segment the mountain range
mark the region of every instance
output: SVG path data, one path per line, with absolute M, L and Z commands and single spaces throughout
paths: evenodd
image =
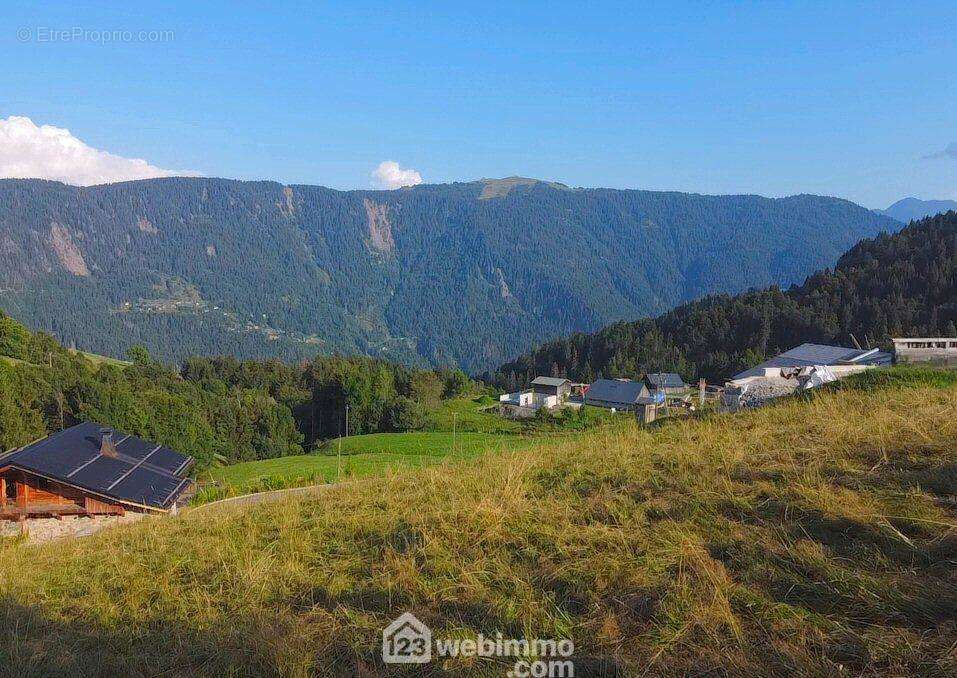
M 950 211 L 957 210 L 957 201 L 951 200 L 922 200 L 912 197 L 907 197 L 896 202 L 887 208 L 878 212 L 904 223 L 908 223 L 914 220 Z
M 712 196 L 671 192 L 571 188 L 560 184 L 517 177 L 379 191 L 339 191 L 316 186 L 180 177 L 81 187 L 40 180 L 0 180 L 0 307 L 31 327 L 51 332 L 66 344 L 118 356 L 140 343 L 160 358 L 175 360 L 194 353 L 296 359 L 318 353 L 369 354 L 409 363 L 458 366 L 473 372 L 490 369 L 547 339 L 659 313 L 694 298 L 773 284 L 788 285 L 829 264 L 857 240 L 901 227 L 898 222 L 842 199 L 809 195 L 772 199 L 751 195 Z

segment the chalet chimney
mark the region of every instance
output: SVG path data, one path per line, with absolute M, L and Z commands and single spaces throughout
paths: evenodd
M 107 429 L 103 429 L 101 432 L 101 439 L 100 454 L 104 456 L 113 457 L 117 457 L 117 451 L 113 441 L 113 432 Z

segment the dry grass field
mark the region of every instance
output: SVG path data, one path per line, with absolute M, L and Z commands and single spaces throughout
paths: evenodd
M 315 498 L 144 522 L 76 542 L 46 547 L 9 545 L 0 552 L 0 664 L 12 675 L 233 675 L 422 675 L 380 662 L 381 628 L 403 611 L 412 611 L 439 635 L 469 637 L 479 634 L 574 639 L 576 675 L 956 675 L 957 667 L 957 373 L 896 370 L 848 381 L 844 386 L 750 412 L 670 422 L 648 430 L 629 424 L 458 463 L 404 471 L 335 488 Z M 486 660 L 445 660 L 426 667 L 431 675 L 504 675 L 510 665 Z

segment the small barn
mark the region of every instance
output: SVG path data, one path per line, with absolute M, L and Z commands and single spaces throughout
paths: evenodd
M 585 404 L 599 407 L 612 408 L 619 410 L 634 411 L 641 400 L 649 398 L 650 392 L 645 384 L 637 381 L 622 379 L 599 379 L 590 385 L 585 393 Z
M 18 520 L 37 517 L 61 517 L 65 515 L 123 515 L 127 511 L 158 513 L 174 511 L 179 501 L 192 482 L 186 475 L 192 468 L 194 460 L 159 444 L 87 422 L 62 431 L 26 446 L 0 456 L 0 518 Z
M 571 391 L 571 382 L 568 378 L 556 377 L 537 376 L 531 383 L 531 391 L 542 394 L 546 396 L 553 395 L 557 397 L 559 403 L 567 399 Z
M 644 381 L 650 390 L 663 393 L 667 396 L 681 395 L 690 389 L 678 373 L 650 373 L 645 376 Z

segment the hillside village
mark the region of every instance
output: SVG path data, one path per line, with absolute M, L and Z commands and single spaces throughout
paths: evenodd
M 51 532 L 45 521 L 136 514 L 175 514 L 182 506 L 188 506 L 196 493 L 195 483 L 188 475 L 196 460 L 157 443 L 92 422 L 84 422 L 0 455 L 0 520 L 17 522 L 22 536 L 35 532 L 55 537 L 90 531 L 74 526 Z M 633 416 L 639 424 L 647 425 L 666 418 L 709 411 L 728 412 L 763 405 L 776 398 L 814 389 L 864 371 L 885 369 L 894 364 L 957 367 L 957 338 L 894 338 L 894 355 L 878 350 L 804 343 L 730 377 L 723 385 L 708 385 L 704 379 L 690 386 L 676 373 L 647 373 L 639 380 L 601 378 L 590 384 L 574 383 L 563 377 L 537 376 L 525 390 L 499 395 L 497 413 L 505 419 L 530 419 L 545 413 L 598 408 L 620 416 Z
M 675 411 L 691 413 L 711 404 L 721 411 L 735 411 L 744 406 L 758 406 L 775 398 L 813 389 L 866 370 L 900 364 L 922 364 L 944 367 L 957 367 L 957 338 L 939 337 L 935 338 L 894 338 L 894 355 L 875 348 L 867 349 L 805 343 L 734 375 L 722 385 L 708 385 L 703 378 L 695 387 L 685 383 L 678 373 L 647 373 L 640 381 L 622 378 L 597 380 L 590 384 L 574 383 L 563 377 L 538 376 L 522 391 L 499 396 L 501 416 L 515 418 L 533 417 L 541 410 L 553 411 L 563 408 L 578 409 L 586 405 L 624 412 L 634 412 L 641 423 L 650 423 Z
M 575 637 L 576 665 L 601 675 L 630 675 L 638 671 L 684 672 L 689 666 L 763 667 L 771 672 L 850 667 L 856 673 L 887 665 L 902 676 L 930 663 L 947 674 L 953 622 L 952 577 L 937 565 L 950 551 L 953 485 L 943 472 L 954 456 L 957 371 L 898 366 L 870 368 L 821 389 L 817 398 L 781 398 L 765 407 L 713 417 L 685 417 L 649 428 L 634 426 L 634 412 L 621 410 L 606 427 L 536 439 L 527 449 L 512 443 L 493 453 L 356 479 L 254 503 L 175 507 L 181 458 L 101 427 L 65 431 L 45 445 L 53 451 L 79 436 L 90 473 L 75 463 L 62 471 L 65 483 L 35 481 L 57 470 L 34 463 L 44 445 L 29 445 L 9 459 L 17 496 L 29 510 L 80 499 L 83 511 L 127 514 L 102 533 L 39 547 L 16 541 L 0 547 L 0 588 L 20 601 L 40 601 L 36 618 L 17 610 L 19 633 L 37 644 L 27 660 L 7 638 L 0 641 L 16 667 L 38 660 L 73 673 L 88 667 L 109 675 L 130 664 L 152 673 L 185 667 L 222 676 L 241 666 L 269 674 L 276 663 L 276 645 L 263 643 L 263 623 L 282 630 L 275 639 L 290 675 L 308 675 L 331 665 L 356 673 L 386 671 L 378 657 L 381 629 L 405 609 L 442 634 L 462 628 L 462 617 L 443 611 L 465 595 L 487 610 L 465 618 L 468 635 L 526 620 L 526 613 L 506 611 L 514 588 L 524 586 L 535 634 Z M 153 455 L 170 461 L 170 492 L 145 505 L 125 479 L 152 473 Z M 374 602 L 349 593 L 370 586 L 398 597 Z M 692 635 L 661 637 L 659 631 L 676 622 L 696 629 Z M 456 675 L 476 675 L 470 663 L 453 659 L 446 669 Z M 64 627 L 74 617 L 99 620 L 90 632 Z M 867 620 L 850 646 L 843 629 L 859 618 Z M 159 619 L 176 612 L 177 628 L 158 627 Z M 780 648 L 773 656 L 752 645 L 755 639 Z M 633 391 L 597 388 L 603 400 Z M 61 516 L 66 527 L 96 519 Z M 474 566 L 484 573 L 475 581 L 460 578 Z M 241 613 L 257 620 L 255 624 L 231 624 Z M 126 524 L 140 510 L 154 516 Z M 864 484 L 843 486 L 847 474 Z M 56 593 L 62 585 L 70 590 L 69 600 Z M 342 641 L 356 649 L 343 656 Z M 554 621 L 564 611 L 571 623 Z M 864 416 L 871 426 L 854 426 Z

